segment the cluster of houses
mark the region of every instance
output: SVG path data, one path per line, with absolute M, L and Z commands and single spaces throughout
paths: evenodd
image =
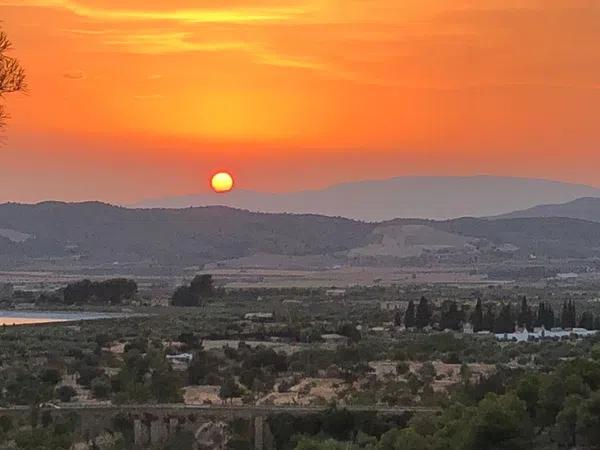
M 582 338 L 595 335 L 598 331 L 596 330 L 589 330 L 582 328 L 562 329 L 564 328 L 554 328 L 547 330 L 543 327 L 535 327 L 531 332 L 524 328 L 520 328 L 511 333 L 503 333 L 495 334 L 495 338 L 500 341 L 519 342 L 534 342 L 544 340 L 557 340 L 573 338 Z

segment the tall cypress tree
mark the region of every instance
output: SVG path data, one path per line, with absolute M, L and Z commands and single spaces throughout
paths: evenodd
M 542 325 L 545 329 L 549 330 L 555 326 L 555 320 L 554 313 L 552 307 L 549 303 L 540 302 L 538 306 L 537 317 L 535 322 L 535 326 L 541 327 Z
M 446 329 L 455 330 L 459 330 L 463 317 L 462 311 L 459 310 L 456 301 L 452 301 L 447 303 L 442 310 L 440 319 L 439 328 L 442 330 Z
M 431 310 L 428 301 L 423 295 L 420 300 L 416 310 L 415 323 L 417 328 L 421 329 L 430 325 L 431 323 Z
M 495 314 L 494 309 L 492 305 L 488 305 L 485 312 L 483 316 L 483 322 L 482 329 L 490 332 L 494 330 L 495 324 Z
M 576 307 L 574 301 L 570 301 L 570 311 L 569 316 L 570 324 L 570 328 L 575 328 L 577 324 L 577 318 Z
M 564 301 L 562 306 L 560 319 L 562 328 L 569 328 L 569 308 L 567 304 L 567 301 Z
M 411 299 L 408 304 L 405 314 L 404 318 L 404 322 L 406 329 L 415 327 L 415 306 L 413 300 Z
M 549 303 L 545 303 L 545 311 L 543 320 L 544 320 L 542 324 L 545 328 L 549 330 L 556 326 L 557 321 L 552 307 Z
M 533 326 L 533 315 L 530 307 L 528 305 L 526 296 L 523 296 L 520 309 L 517 320 L 517 325 L 526 327 L 529 330 L 531 330 Z
M 483 330 L 483 312 L 481 298 L 478 298 L 473 312 L 470 319 L 474 332 L 478 332 Z
M 497 333 L 511 333 L 515 331 L 514 320 L 510 303 L 506 303 L 508 304 L 503 305 L 497 318 L 495 322 L 494 331 Z
M 563 302 L 561 317 L 561 326 L 564 328 L 572 328 L 576 327 L 577 319 L 576 309 L 575 305 L 573 301 L 569 300 L 567 303 L 567 301 Z
M 545 308 L 545 303 L 541 301 L 538 305 L 537 313 L 536 318 L 534 323 L 536 327 L 540 327 L 545 325 L 545 317 L 546 313 Z

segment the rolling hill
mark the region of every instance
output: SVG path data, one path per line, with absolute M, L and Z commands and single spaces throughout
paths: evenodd
M 582 197 L 600 197 L 600 189 L 588 186 L 535 179 L 487 176 L 465 177 L 400 177 L 384 180 L 344 183 L 320 190 L 275 194 L 247 191 L 238 189 L 226 195 L 202 194 L 143 201 L 133 206 L 148 208 L 164 207 L 173 208 L 220 205 L 260 212 L 279 213 L 314 214 L 376 222 L 402 217 L 414 217 L 440 220 L 467 216 L 482 217 L 507 213 L 545 203 L 557 203 L 570 201 Z
M 47 202 L 34 205 L 10 204 L 0 205 L 0 229 L 5 230 L 0 240 L 0 255 L 25 256 L 35 258 L 46 256 L 62 257 L 75 254 L 87 261 L 99 262 L 148 260 L 168 264 L 200 264 L 211 261 L 249 255 L 259 252 L 289 255 L 330 254 L 362 244 L 370 230 L 370 225 L 345 219 L 303 215 L 268 215 L 221 207 L 177 209 L 129 209 L 96 202 L 78 203 Z M 8 232 L 20 237 L 19 241 L 8 236 Z M 23 240 L 22 235 L 29 235 L 29 239 Z
M 540 205 L 530 208 L 502 215 L 494 218 L 523 218 L 546 217 L 562 217 L 578 219 L 596 222 L 600 222 L 600 198 L 585 197 L 570 202 L 559 204 L 552 204 Z
M 577 258 L 600 257 L 600 223 L 577 219 L 552 217 L 544 218 L 487 219 L 467 218 L 440 221 L 416 219 L 400 219 L 379 223 L 371 223 L 316 215 L 264 214 L 222 207 L 208 207 L 177 209 L 130 209 L 96 202 L 80 203 L 45 202 L 36 205 L 0 204 L 0 260 L 1 264 L 17 263 L 22 267 L 33 262 L 63 259 L 84 266 L 118 263 L 143 263 L 178 267 L 230 260 L 249 261 L 258 254 L 275 261 L 294 256 L 298 264 L 317 268 L 320 264 L 349 263 L 361 259 L 397 264 L 401 259 L 438 254 L 460 254 L 492 252 L 510 258 L 526 258 L 531 254 L 556 258 Z

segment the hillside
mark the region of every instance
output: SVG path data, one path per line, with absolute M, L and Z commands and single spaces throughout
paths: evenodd
M 600 222 L 600 198 L 585 197 L 570 202 L 559 204 L 552 204 L 540 205 L 530 208 L 502 215 L 494 218 L 505 218 L 507 219 L 514 218 L 549 217 L 564 217 L 591 221 Z
M 557 203 L 569 201 L 582 197 L 600 197 L 600 189 L 588 186 L 536 179 L 488 176 L 472 176 L 468 177 L 400 177 L 384 180 L 354 182 L 335 185 L 321 190 L 273 194 L 241 190 L 235 190 L 227 195 L 201 194 L 143 201 L 133 206 L 153 208 L 157 207 L 180 208 L 200 206 L 221 205 L 261 212 L 278 213 L 315 214 L 375 222 L 402 217 L 413 217 L 441 220 L 462 217 L 482 217 L 506 213 L 545 203 Z
M 100 262 L 149 260 L 167 264 L 199 264 L 215 260 L 245 256 L 259 252 L 296 255 L 315 254 L 330 254 L 363 244 L 372 226 L 345 219 L 302 215 L 267 215 L 221 207 L 178 209 L 128 209 L 100 203 L 73 203 L 47 202 L 34 205 L 6 204 L 0 206 L 0 228 L 5 231 L 0 240 L 0 254 L 31 257 L 76 255 L 87 261 Z M 10 238 L 9 232 L 21 239 Z M 22 235 L 29 235 L 29 239 L 23 240 Z
M 531 254 L 556 258 L 572 257 L 579 258 L 585 258 L 600 255 L 600 223 L 568 218 L 549 217 L 547 218 L 523 218 L 490 220 L 466 218 L 436 223 L 432 226 L 447 232 L 486 240 L 497 247 L 509 244 L 516 247 L 521 255 Z
M 317 267 L 321 264 L 332 264 L 361 261 L 398 264 L 401 259 L 437 254 L 446 255 L 505 251 L 507 258 L 527 258 L 531 253 L 558 258 L 600 256 L 600 223 L 566 218 L 481 219 L 467 218 L 444 221 L 401 219 L 380 223 L 368 223 L 339 218 L 311 215 L 273 214 L 255 213 L 223 207 L 209 207 L 178 209 L 130 209 L 94 202 L 73 204 L 47 201 L 36 205 L 8 204 L 0 205 L 0 260 L 1 264 L 16 263 L 25 266 L 34 261 L 62 260 L 85 266 L 119 263 L 142 263 L 178 267 L 237 259 L 239 265 L 253 261 L 275 261 L 294 260 L 295 266 Z

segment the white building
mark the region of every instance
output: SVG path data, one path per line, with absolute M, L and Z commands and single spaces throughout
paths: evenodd
M 268 320 L 273 319 L 273 313 L 265 312 L 256 312 L 254 313 L 247 313 L 244 315 L 244 319 L 249 320 Z
M 174 370 L 183 371 L 188 369 L 193 359 L 193 355 L 190 353 L 180 353 L 182 354 L 168 355 L 166 357 L 167 361 L 170 363 Z
M 535 328 L 533 332 L 529 332 L 526 328 L 517 330 L 513 333 L 496 333 L 495 336 L 497 340 L 501 341 L 520 342 L 537 341 L 547 339 L 552 340 L 556 340 L 574 337 L 581 338 L 594 335 L 599 331 L 595 330 L 589 330 L 581 328 L 566 329 L 558 328 L 552 328 L 551 330 L 547 330 L 543 327 Z

